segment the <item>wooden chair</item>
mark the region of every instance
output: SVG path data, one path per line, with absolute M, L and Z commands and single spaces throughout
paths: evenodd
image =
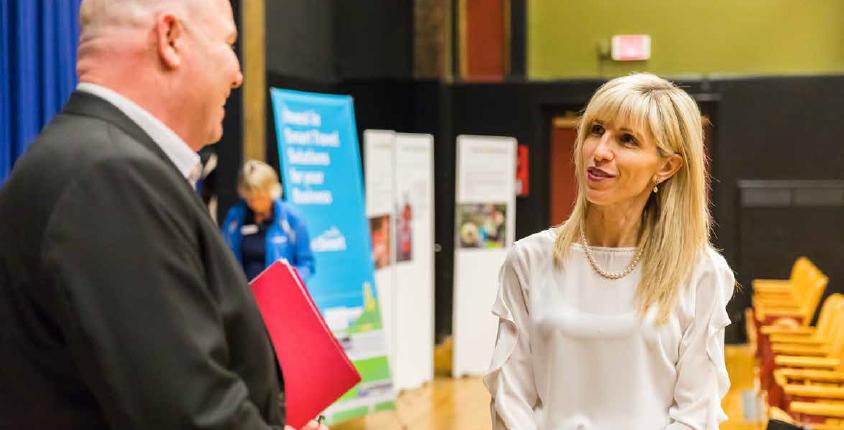
M 783 318 L 794 320 L 799 325 L 805 326 L 809 325 L 828 284 L 828 277 L 818 270 L 814 270 L 805 277 L 800 279 L 800 287 L 796 286 L 794 296 L 785 298 L 779 297 L 767 299 L 753 297 L 753 307 L 755 320 L 758 326 L 770 325 Z
M 844 400 L 844 300 L 835 300 L 836 307 L 829 311 L 835 314 L 829 325 L 828 336 L 823 345 L 777 344 L 773 344 L 775 351 L 778 345 L 787 346 L 779 349 L 809 350 L 816 348 L 808 354 L 774 355 L 773 381 L 768 388 L 769 404 L 782 407 L 788 411 L 791 401 L 803 401 L 821 399 Z
M 829 416 L 798 413 L 800 417 L 822 422 L 813 423 L 811 428 L 814 430 L 844 430 L 844 421 L 835 418 L 836 408 L 829 410 L 825 407 L 809 406 L 808 410 L 814 412 L 819 410 L 823 413 L 831 412 L 833 415 Z M 803 429 L 799 422 L 790 414 L 777 407 L 771 407 L 768 411 L 769 422 L 767 428 L 768 430 L 791 429 Z
M 812 283 L 812 278 L 823 274 L 807 257 L 799 257 L 793 265 L 790 278 L 785 280 L 775 279 L 753 279 L 752 284 L 752 306 L 747 312 L 745 319 L 747 336 L 753 350 L 757 354 L 766 348 L 766 339 L 759 332 L 760 327 L 764 325 L 775 325 L 798 326 L 809 323 L 802 315 L 808 312 L 799 312 L 798 306 L 806 300 L 807 294 L 812 295 L 809 290 Z M 766 321 L 765 309 L 781 311 L 785 312 L 770 321 Z M 761 321 L 756 321 L 758 316 Z
M 762 279 L 758 278 L 753 280 L 751 285 L 754 295 L 758 294 L 779 295 L 787 295 L 793 293 L 796 284 L 799 284 L 799 278 L 805 275 L 807 271 L 811 269 L 814 265 L 806 256 L 800 256 L 793 264 L 789 279 Z
M 761 326 L 757 341 L 757 355 L 760 365 L 760 386 L 764 389 L 769 389 L 773 370 L 775 366 L 774 359 L 776 355 L 824 356 L 829 354 L 829 350 L 836 327 L 835 323 L 836 315 L 844 310 L 844 294 L 833 294 L 826 299 L 819 315 L 818 322 L 815 327 L 808 327 L 792 324 L 784 324 L 780 321 L 773 325 Z
M 786 303 L 756 301 L 753 310 L 753 328 L 756 333 L 756 350 L 757 356 L 764 367 L 766 363 L 766 355 L 770 350 L 768 336 L 780 329 L 767 329 L 763 332 L 762 327 L 771 325 L 790 327 L 784 330 L 790 330 L 794 327 L 805 327 L 804 330 L 810 331 L 808 327 L 828 284 L 828 277 L 818 270 L 810 272 L 810 276 L 799 280 L 807 286 L 799 288 L 800 294 L 796 301 L 787 305 Z
M 772 353 L 782 355 L 824 355 L 829 351 L 824 348 L 830 343 L 836 329 L 835 323 L 836 315 L 841 312 L 844 305 L 844 295 L 837 293 L 831 295 L 825 300 L 820 312 L 816 327 L 807 327 L 799 326 L 799 329 L 783 329 L 783 326 L 767 326 L 761 328 L 767 339 Z
M 835 430 L 844 429 L 844 402 L 800 402 L 796 401 L 791 404 L 790 411 L 790 415 L 799 422 L 811 425 L 811 428 L 817 430 Z

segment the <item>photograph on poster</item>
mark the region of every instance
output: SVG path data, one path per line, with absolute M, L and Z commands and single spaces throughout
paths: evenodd
M 506 203 L 464 203 L 457 206 L 458 243 L 460 248 L 487 248 L 497 249 L 504 248 L 506 241 Z
M 389 266 L 391 262 L 390 214 L 369 217 L 369 219 L 372 247 L 372 255 L 376 270 Z
M 396 258 L 397 262 L 406 262 L 412 260 L 412 255 L 413 243 L 412 239 L 413 235 L 413 206 L 407 194 L 405 194 L 398 206 L 397 210 L 396 243 Z

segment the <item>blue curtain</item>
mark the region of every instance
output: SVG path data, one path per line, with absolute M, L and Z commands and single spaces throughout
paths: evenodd
M 16 159 L 21 155 L 43 127 L 62 107 L 75 87 L 77 80 L 75 69 L 76 61 L 76 49 L 79 33 L 79 0 L 0 0 L 0 185 L 5 181 Z

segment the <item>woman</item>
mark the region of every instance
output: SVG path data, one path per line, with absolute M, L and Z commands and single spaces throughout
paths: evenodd
M 247 278 L 251 280 L 272 263 L 283 258 L 295 267 L 304 283 L 314 274 L 314 260 L 310 247 L 310 239 L 304 220 L 280 199 L 282 190 L 278 177 L 272 167 L 265 163 L 250 159 L 244 165 L 238 177 L 238 193 L 243 200 L 229 210 L 223 225 L 223 233 L 226 242 L 242 265 Z
M 707 203 L 707 181 L 700 111 L 689 95 L 668 82 L 651 74 L 636 74 L 609 81 L 593 95 L 579 123 L 575 149 L 578 195 L 572 216 L 560 226 L 532 235 L 514 244 L 502 268 L 500 290 L 492 311 L 500 320 L 491 369 L 484 379 L 491 396 L 494 429 L 556 429 L 715 430 L 725 417 L 719 405 L 729 386 L 724 360 L 723 330 L 730 322 L 724 307 L 734 291 L 734 277 L 726 262 L 709 244 L 710 219 Z

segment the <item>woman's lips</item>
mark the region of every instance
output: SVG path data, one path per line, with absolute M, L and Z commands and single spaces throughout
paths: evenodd
M 601 169 L 594 167 L 588 167 L 587 172 L 588 180 L 597 182 L 601 181 L 615 177 L 615 176 Z

